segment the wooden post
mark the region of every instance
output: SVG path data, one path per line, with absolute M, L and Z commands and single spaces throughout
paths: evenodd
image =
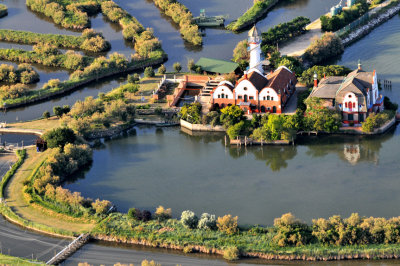
M 224 138 L 225 142 L 225 148 L 227 145 L 227 139 L 226 134 Z
M 247 147 L 247 136 L 245 136 L 245 147 Z
M 261 136 L 261 146 L 263 146 L 263 138 Z

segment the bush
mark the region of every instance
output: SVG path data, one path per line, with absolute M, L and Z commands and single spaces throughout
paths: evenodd
M 245 123 L 244 121 L 240 121 L 240 122 L 236 124 L 231 126 L 227 129 L 227 133 L 230 139 L 233 140 L 237 138 L 238 136 L 242 135 L 245 129 Z
M 231 261 L 238 260 L 239 258 L 239 249 L 236 247 L 231 246 L 233 247 L 228 247 L 224 250 L 223 257 L 225 259 Z
M 154 77 L 155 74 L 153 68 L 151 67 L 147 67 L 144 72 L 144 76 L 148 78 L 150 77 Z
M 158 74 L 161 74 L 162 75 L 166 73 L 166 68 L 163 63 L 158 69 Z
M 138 210 L 135 208 L 130 208 L 128 211 L 127 216 L 132 219 L 137 219 L 138 215 L 137 217 Z M 140 213 L 140 210 L 139 211 Z
M 187 67 L 190 72 L 195 71 L 196 66 L 194 61 L 193 59 L 189 59 L 187 65 Z
M 222 109 L 221 108 L 221 113 L 220 120 L 223 125 L 227 128 L 236 124 L 245 119 L 244 115 L 244 111 L 238 106 L 234 105 L 232 106 L 228 106 Z
M 217 222 L 217 226 L 219 230 L 220 231 L 226 233 L 227 235 L 231 235 L 236 233 L 239 231 L 238 226 L 238 217 L 233 217 L 229 214 L 222 217 L 218 217 Z
M 310 244 L 313 238 L 312 235 L 312 231 L 310 227 L 306 224 L 300 222 L 295 216 L 290 213 L 282 214 L 281 218 L 276 218 L 274 221 L 274 227 L 276 228 L 277 232 L 273 239 L 275 243 L 277 243 L 280 247 L 291 246 L 300 246 Z
M 377 114 L 373 113 L 370 114 L 367 118 L 362 124 L 362 130 L 369 133 L 373 132 L 376 128 L 378 128 L 382 126 L 387 122 L 394 117 L 395 113 L 394 111 L 384 111 L 382 112 Z
M 173 69 L 174 67 L 175 72 L 179 73 L 182 69 L 181 64 L 178 62 L 177 62 L 173 64 Z
M 172 216 L 172 212 L 170 208 L 166 209 L 165 210 L 163 206 L 159 206 L 156 210 L 155 214 L 155 218 L 159 221 L 164 221 L 170 219 Z
M 50 148 L 62 147 L 62 148 L 68 143 L 74 143 L 76 139 L 76 136 L 72 129 L 67 128 L 63 127 L 59 127 L 46 132 L 42 137 L 47 143 L 47 146 Z
M 203 213 L 198 223 L 198 228 L 200 229 L 207 230 L 216 230 L 217 228 L 216 220 L 215 215 L 211 215 L 207 213 Z
M 96 201 L 92 203 L 92 206 L 96 213 L 97 214 L 106 214 L 111 207 L 112 206 L 111 202 L 106 200 L 102 200 L 96 199 Z
M 200 103 L 196 102 L 196 103 L 189 104 L 191 105 L 186 104 L 182 107 L 179 113 L 180 118 L 190 123 L 195 124 L 200 124 L 201 122 L 201 110 L 202 106 Z
M 397 112 L 398 106 L 398 104 L 396 103 L 391 102 L 391 101 L 386 95 L 384 98 L 384 109 L 387 110 L 393 111 Z
M 128 75 L 127 79 L 128 83 L 130 83 L 135 84 L 139 82 L 140 78 L 139 74 L 135 73 L 132 75 Z
M 45 111 L 45 113 L 44 111 L 42 116 L 45 120 L 46 119 L 50 118 L 50 112 L 49 111 Z
M 187 210 L 185 211 L 183 211 L 181 215 L 181 221 L 183 225 L 187 228 L 191 229 L 195 229 L 197 227 L 198 223 L 198 218 L 195 214 L 194 212 Z

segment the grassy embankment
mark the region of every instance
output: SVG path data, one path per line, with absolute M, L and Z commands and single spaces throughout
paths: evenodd
M 81 36 L 68 35 L 56 34 L 47 34 L 37 33 L 26 31 L 13 30 L 5 29 L 0 29 L 0 41 L 12 42 L 15 43 L 32 45 L 40 43 L 45 43 L 59 48 L 72 49 L 78 49 L 93 52 L 102 52 L 106 51 L 111 47 L 108 41 L 104 40 L 103 36 L 91 30 L 85 30 Z
M 26 153 L 26 158 L 24 162 L 13 175 L 11 174 L 4 191 L 5 197 L 7 204 L 0 205 L 0 210 L 2 214 L 12 221 L 16 223 L 34 230 L 59 235 L 70 236 L 84 232 L 90 231 L 94 227 L 94 223 L 88 220 L 76 218 L 54 212 L 39 205 L 31 202 L 28 202 L 24 191 L 24 181 L 30 179 L 39 169 L 49 152 L 37 153 L 35 149 L 28 149 Z
M 153 0 L 154 4 L 159 8 L 160 8 L 163 13 L 169 17 L 179 26 L 181 35 L 184 40 L 194 45 L 202 45 L 202 38 L 199 32 L 198 26 L 192 22 L 193 14 L 189 11 L 187 7 L 175 0 Z
M 258 0 L 260 1 L 255 1 L 254 5 L 249 9 L 240 17 L 235 21 L 231 22 L 226 28 L 232 31 L 239 31 L 256 23 L 258 19 L 267 13 L 269 9 L 273 7 L 279 0 Z
M 8 13 L 8 9 L 6 5 L 2 4 L 0 4 L 0 18 L 1 18 L 7 15 Z
M 45 263 L 37 261 L 31 261 L 24 259 L 16 257 L 13 257 L 8 255 L 0 254 L 0 265 L 17 265 L 24 266 L 41 265 L 45 265 Z

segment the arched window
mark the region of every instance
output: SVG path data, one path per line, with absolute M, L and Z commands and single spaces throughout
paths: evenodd
M 267 99 L 268 100 L 270 100 L 270 96 L 268 94 Z
M 218 98 L 220 98 L 220 96 L 222 95 L 218 94 Z
M 271 97 L 271 101 L 274 101 L 274 97 Z
M 225 98 L 225 94 L 223 92 L 221 95 L 221 98 Z
M 346 101 L 345 104 L 345 108 L 348 108 L 348 105 Z
M 355 108 L 355 102 L 353 102 L 353 108 Z
M 247 87 L 244 87 L 244 90 L 247 91 Z
M 248 95 L 244 95 L 244 102 L 247 102 L 248 100 Z

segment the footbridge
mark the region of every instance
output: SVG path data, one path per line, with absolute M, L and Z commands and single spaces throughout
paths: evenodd
M 80 235 L 76 238 L 67 246 L 58 253 L 52 258 L 48 261 L 47 260 L 46 265 L 57 265 L 64 261 L 65 260 L 73 254 L 83 246 L 90 240 L 90 234 L 86 233 L 87 234 L 82 234 Z

